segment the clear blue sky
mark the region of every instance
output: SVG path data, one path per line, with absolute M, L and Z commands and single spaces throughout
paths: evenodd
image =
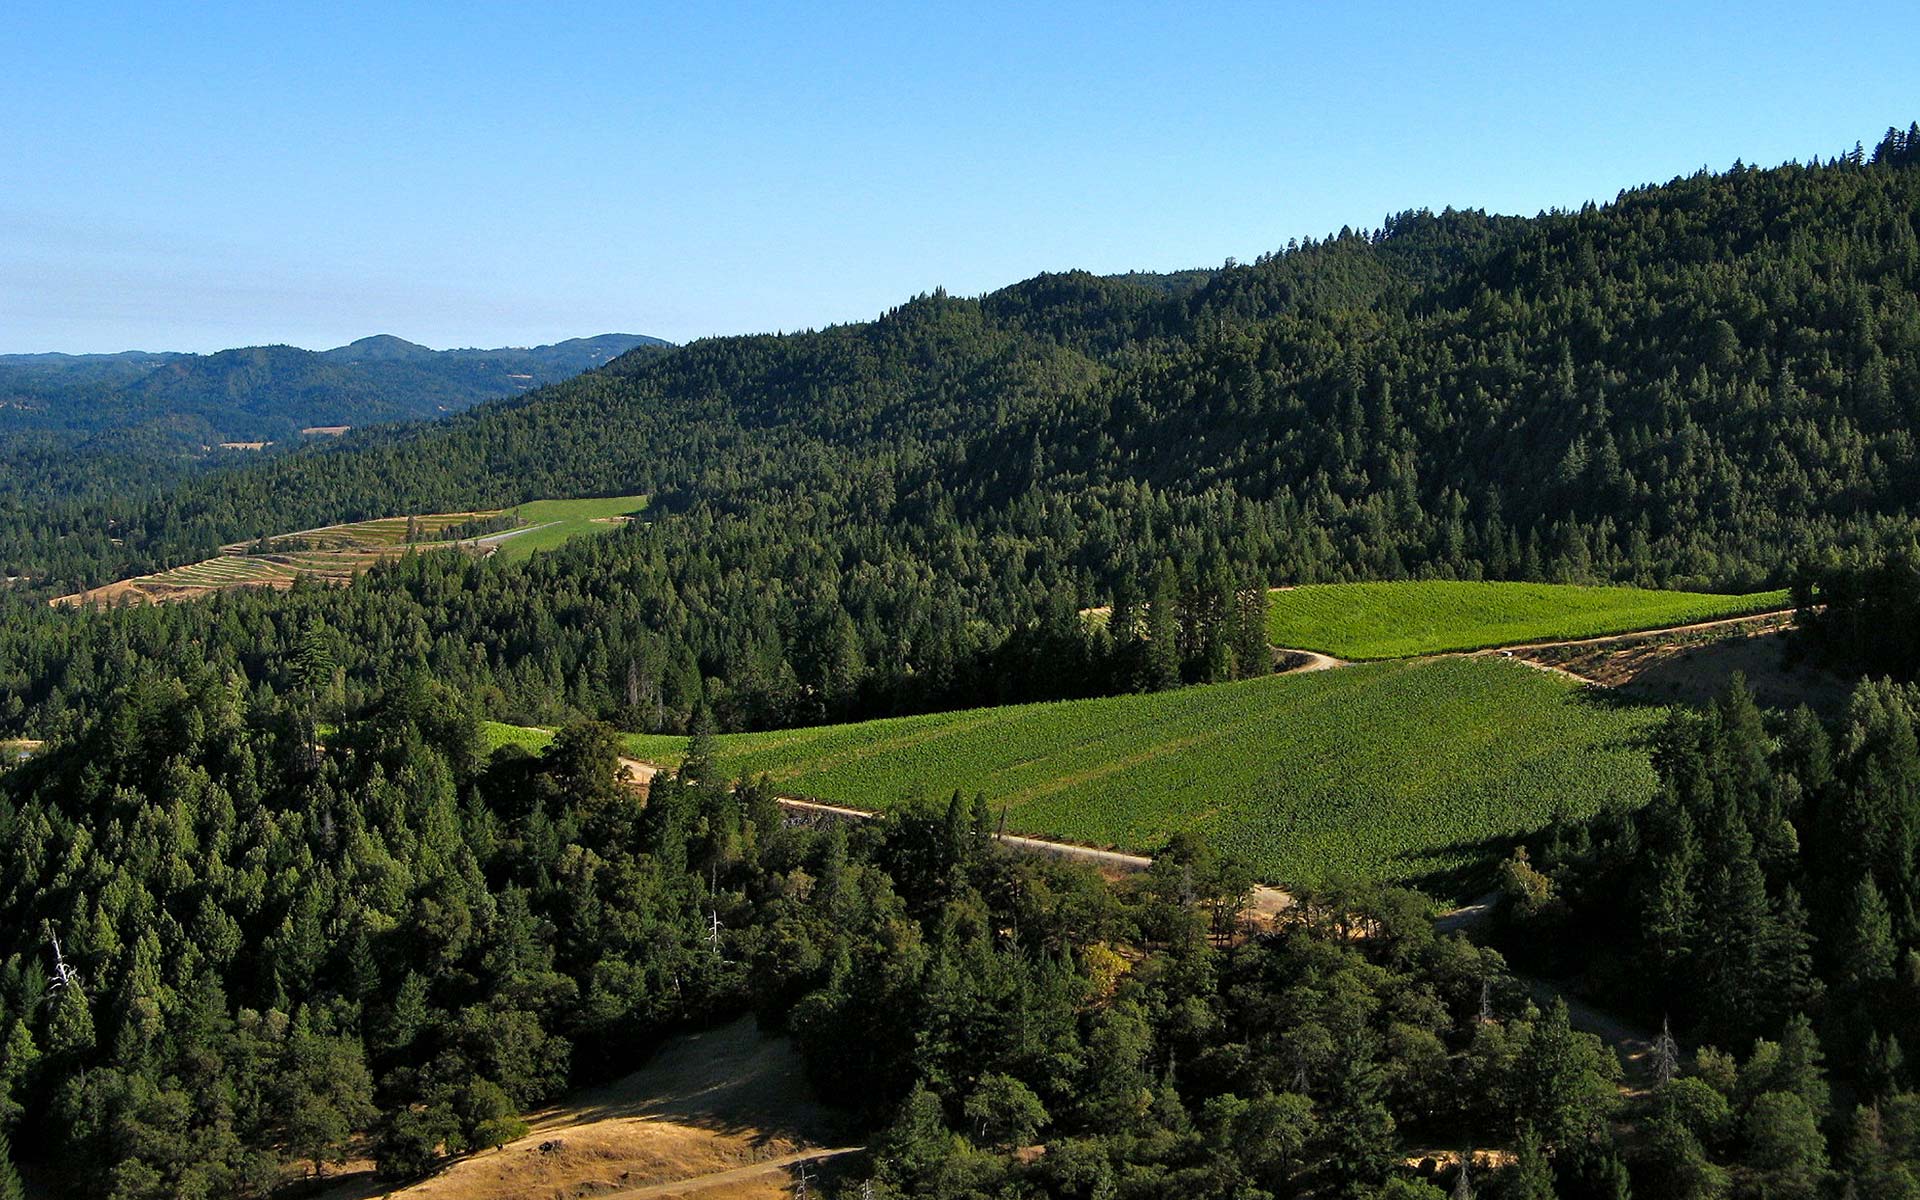
M 1530 214 L 1701 168 L 1829 155 L 1920 116 L 1912 4 L 1200 4 L 890 5 L 98 3 L 7 0 L 0 31 L 0 351 L 216 348 L 279 341 L 317 348 L 384 331 L 436 346 L 526 344 L 615 329 L 679 339 L 860 320 L 933 285 L 972 295 L 1048 269 L 1168 269 L 1217 264 L 1411 207 L 1469 206 Z

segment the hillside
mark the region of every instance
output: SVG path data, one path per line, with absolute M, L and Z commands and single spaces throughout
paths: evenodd
M 75 1197 L 259 1197 L 351 1163 L 417 1195 L 661 1196 L 695 1179 L 765 1194 L 792 1153 L 845 1145 L 832 1192 L 950 1200 L 1192 1200 L 1908 1196 L 1919 1173 L 1920 907 L 1920 686 L 1884 675 L 1920 671 L 1920 449 L 1920 125 L 1869 155 L 1696 175 L 1538 218 L 1418 211 L 1206 273 L 1039 276 L 975 299 L 929 293 L 861 324 L 629 352 L 593 371 L 428 421 L 196 466 L 183 483 L 137 449 L 76 458 L 45 430 L 19 452 L 50 476 L 0 489 L 0 1135 L 0 1192 L 16 1153 Z M 1788 583 L 1797 609 L 1790 649 L 1875 678 L 1828 678 L 1822 711 L 1765 712 L 1732 667 L 1769 660 L 1784 695 L 1799 687 L 1781 614 L 1675 638 L 1411 658 L 1423 651 L 1772 609 Z M 995 843 L 1006 827 L 1155 852 L 1124 880 Z M 177 571 L 196 603 L 51 606 L 90 585 Z M 343 586 L 240 587 L 241 562 L 322 562 L 369 559 Z M 414 369 L 425 351 L 383 336 L 324 360 L 324 373 Z M 114 392 L 190 378 L 205 361 L 91 365 Z M 1382 659 L 1277 675 L 1276 635 Z M 857 822 L 793 822 L 786 791 L 881 811 Z M 497 554 L 405 553 L 435 536 L 508 539 Z M 1580 1025 L 1650 1049 L 1629 1094 L 1613 1051 Z M 673 764 L 638 794 L 618 781 L 623 752 Z M 1245 921 L 1255 875 L 1287 883 L 1293 900 Z M 1436 929 L 1435 903 L 1493 886 L 1494 896 Z M 1619 674 L 1636 691 L 1587 688 L 1569 668 Z M 271 347 L 227 365 L 281 379 Z
M 640 347 L 662 348 L 667 343 L 640 335 L 611 334 L 531 348 L 435 351 L 385 334 L 319 353 L 288 346 L 249 347 L 208 354 L 0 355 L 0 434 L 54 432 L 73 439 L 111 435 L 116 441 L 167 440 L 188 448 L 195 437 L 202 443 L 270 441 L 296 436 L 301 427 L 368 424 L 433 417 L 569 377 Z
M 766 776 L 781 793 L 875 810 L 898 806 L 913 794 L 980 793 L 1008 830 L 1151 853 L 1178 831 L 1196 833 L 1241 856 L 1267 880 L 1298 886 L 1338 879 L 1419 881 L 1461 898 L 1484 888 L 1490 863 L 1555 816 L 1587 816 L 1607 806 L 1634 807 L 1650 799 L 1655 781 L 1644 743 L 1659 710 L 1624 708 L 1583 696 L 1571 682 L 1512 662 L 1477 658 L 1354 667 L 1148 695 L 953 712 L 841 726 L 721 736 L 716 740 L 715 763 L 730 778 Z M 628 736 L 622 746 L 641 760 L 677 766 L 687 746 L 684 738 Z
M 1269 601 L 1267 629 L 1275 645 L 1328 653 L 1347 660 L 1381 659 L 1550 641 L 1563 641 L 1671 627 L 1786 609 L 1791 601 L 1784 590 L 1743 595 L 1714 595 L 1620 587 L 1596 588 L 1546 584 L 1427 581 L 1422 582 L 1311 585 L 1274 592 Z
M 1623 192 L 1614 204 L 1523 219 L 1456 211 L 1403 213 L 1378 229 L 1301 243 L 1183 289 L 1076 274 L 1039 277 L 975 300 L 922 296 L 870 323 L 783 336 L 710 339 L 666 358 L 631 358 L 605 373 L 435 429 L 360 445 L 351 466 L 319 453 L 228 475 L 121 516 L 151 553 L 199 528 L 230 541 L 235 511 L 269 504 L 281 528 L 307 523 L 309 505 L 428 510 L 497 506 L 540 493 L 648 490 L 669 506 L 741 503 L 830 474 L 879 506 L 848 515 L 882 521 L 944 503 L 971 526 L 1017 521 L 1025 493 L 1056 497 L 1081 528 L 1137 506 L 1171 505 L 1178 525 L 1200 518 L 1211 488 L 1247 507 L 1232 523 L 1268 529 L 1256 558 L 1272 575 L 1384 575 L 1477 565 L 1496 578 L 1580 572 L 1668 585 L 1753 586 L 1804 545 L 1843 545 L 1912 519 L 1920 468 L 1911 445 L 1920 321 L 1914 289 L 1919 172 L 1890 160 L 1707 173 Z M 1079 530 L 1057 557 L 1078 558 L 1107 586 L 1128 551 Z
M 287 346 L 249 347 L 205 355 L 137 352 L 109 355 L 0 355 L 0 513 L 63 503 L 125 503 L 134 496 L 157 498 L 207 472 L 245 466 L 264 452 L 281 453 L 313 441 L 315 427 L 334 432 L 379 423 L 437 419 L 488 400 L 512 397 L 604 364 L 626 352 L 656 353 L 668 344 L 640 335 L 610 334 L 530 348 L 434 350 L 380 334 L 320 353 Z M 161 564 L 126 562 L 127 569 Z
M 1149 672 L 1120 648 L 1077 645 L 1071 613 L 1108 602 L 1142 612 L 1165 562 L 1182 616 L 1178 662 L 1153 669 L 1154 683 L 1230 678 L 1259 666 L 1226 648 L 1225 596 L 1266 584 L 1413 578 L 1646 585 L 1741 594 L 1784 583 L 1801 556 L 1840 555 L 1913 536 L 1920 467 L 1909 432 L 1920 411 L 1920 170 L 1892 156 L 1702 174 L 1625 192 L 1612 204 L 1524 219 L 1465 212 L 1407 213 L 1375 231 L 1301 244 L 1179 289 L 1081 274 L 1042 276 L 978 299 L 924 295 L 870 322 L 790 335 L 708 339 L 667 355 L 630 355 L 579 378 L 415 429 L 361 436 L 201 479 L 159 498 L 0 511 L 0 570 L 45 596 L 202 559 L 241 537 L 396 512 L 492 509 L 547 495 L 650 494 L 652 521 L 614 551 L 567 558 L 565 590 L 619 611 L 611 628 L 540 638 L 558 673 L 515 674 L 504 716 L 549 718 L 567 710 L 677 731 L 703 705 L 731 729 L 808 723 L 1139 687 Z M 397 594 L 384 599 L 450 639 L 465 618 Z M 513 586 L 499 602 L 541 624 L 528 590 Z
M 477 557 L 521 561 L 540 551 L 557 548 L 573 538 L 609 532 L 628 523 L 646 505 L 646 496 L 540 500 L 502 510 L 415 514 L 324 526 L 229 544 L 218 555 L 202 561 L 53 598 L 53 606 L 74 607 L 200 599 L 219 592 L 245 588 L 286 589 L 301 580 L 344 584 L 375 566 L 411 552 L 452 549 Z

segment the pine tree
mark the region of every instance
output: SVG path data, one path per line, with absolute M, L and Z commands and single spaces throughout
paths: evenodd
M 1179 578 L 1170 560 L 1163 560 L 1155 572 L 1147 610 L 1147 669 L 1144 684 L 1147 690 L 1159 691 L 1179 686 L 1182 680 L 1179 638 Z
M 703 708 L 695 714 L 691 733 L 678 774 L 680 779 L 693 784 L 714 782 L 718 747 L 710 714 Z
M 13 1163 L 10 1141 L 4 1130 L 0 1130 L 0 1200 L 24 1200 L 24 1185 Z
M 1663 1018 L 1662 1029 L 1654 1044 L 1654 1066 L 1657 1086 L 1665 1086 L 1675 1078 L 1679 1065 L 1679 1051 L 1678 1044 L 1671 1031 L 1670 1018 Z
M 1767 948 L 1779 943 L 1761 869 L 1753 854 L 1752 841 L 1730 797 L 1721 796 L 1702 840 L 1701 934 L 1695 955 L 1700 1005 L 1711 1026 L 1729 1036 L 1744 1036 L 1756 1029 L 1771 1004 L 1764 991 L 1774 985 L 1764 976 Z
M 1257 578 L 1249 578 L 1236 592 L 1232 648 L 1237 676 L 1244 678 L 1266 675 L 1272 668 L 1273 654 L 1267 628 L 1269 605 L 1268 589 L 1263 581 Z
M 1555 1200 L 1554 1177 L 1542 1140 L 1532 1125 L 1524 1126 L 1517 1142 L 1515 1162 L 1502 1173 L 1502 1194 L 1503 1200 Z
M 1512 1081 L 1514 1114 L 1529 1136 L 1537 1136 L 1550 1148 L 1558 1149 L 1584 1142 L 1591 1133 L 1603 1125 L 1614 1095 L 1611 1081 L 1596 1071 L 1590 1044 L 1571 1029 L 1566 1002 L 1557 996 L 1535 1025 L 1515 1064 Z
M 1825 1056 L 1811 1020 L 1803 1013 L 1796 1013 L 1787 1023 L 1782 1034 L 1779 1055 L 1769 1089 L 1792 1092 L 1806 1102 L 1818 1122 L 1825 1124 L 1831 1108 L 1831 1094 L 1824 1066 Z
M 1473 1200 L 1474 1194 L 1471 1182 L 1472 1149 L 1462 1151 L 1453 1186 L 1449 1195 L 1449 1200 Z
M 303 632 L 299 651 L 294 664 L 296 678 L 308 689 L 316 692 L 324 688 L 331 678 L 336 663 L 329 647 L 326 628 L 323 622 L 314 622 Z
M 1883 896 L 1870 876 L 1863 876 L 1853 891 L 1846 922 L 1837 977 L 1841 986 L 1857 994 L 1864 994 L 1893 978 L 1897 948 L 1894 940 L 1890 915 Z
M 1797 1012 L 1806 1009 L 1821 989 L 1815 974 L 1812 955 L 1814 939 L 1808 927 L 1808 917 L 1797 890 L 1788 885 L 1783 891 L 1775 908 L 1775 919 L 1771 927 L 1771 939 L 1765 947 L 1766 975 L 1770 982 L 1770 1007 L 1776 1011 Z
M 1904 1070 L 1904 1054 L 1897 1037 L 1890 1034 L 1883 1037 L 1877 1029 L 1869 1033 L 1859 1061 L 1859 1073 L 1868 1095 L 1880 1098 L 1888 1097 L 1898 1090 Z

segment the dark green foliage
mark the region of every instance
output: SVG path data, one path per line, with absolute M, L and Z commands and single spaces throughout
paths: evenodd
M 1523 1051 L 1475 1076 L 1490 1092 L 1469 1094 L 1455 1083 L 1483 978 L 1500 979 L 1498 958 L 1433 936 L 1415 899 L 1388 892 L 1308 898 L 1298 925 L 1270 939 L 1238 936 L 1248 873 L 1191 838 L 1168 850 L 1163 870 L 1118 893 L 1079 869 L 995 851 L 987 809 L 962 795 L 913 805 L 852 830 L 790 831 L 761 789 L 717 778 L 701 733 L 679 775 L 654 780 L 644 808 L 615 779 L 614 745 L 604 726 L 569 726 L 539 758 L 513 747 L 480 761 L 467 699 L 420 674 L 340 714 L 319 744 L 300 688 L 284 698 L 203 666 L 184 680 L 149 681 L 118 692 L 73 737 L 0 780 L 0 1026 L 0 1079 L 10 1121 L 86 1195 L 258 1195 L 288 1167 L 322 1173 L 365 1139 L 385 1174 L 404 1179 L 524 1132 L 520 1114 L 574 1085 L 637 1065 L 661 1036 L 750 1009 L 791 1030 L 823 1092 L 881 1127 L 876 1163 L 882 1182 L 913 1195 L 1104 1170 L 1198 1197 L 1374 1188 L 1394 1175 L 1396 1129 L 1447 1113 L 1487 1130 L 1551 1078 L 1586 1096 L 1590 1071 L 1565 1025 L 1504 1003 L 1497 1014 Z M 1041 1140 L 1084 1147 L 1031 1163 L 1010 1156 Z M 1360 924 L 1379 932 L 1360 945 L 1315 932 Z
M 1662 1085 L 1645 1115 L 1647 1134 L 1633 1177 L 1663 1195 L 1910 1195 L 1919 1142 L 1887 1131 L 1879 1110 L 1911 1114 L 1917 1101 L 1903 1046 L 1914 1044 L 1920 997 L 1920 926 L 1914 915 L 1920 880 L 1920 759 L 1915 687 L 1883 681 L 1859 684 L 1845 718 L 1830 735 L 1808 712 L 1763 715 L 1740 686 L 1705 712 L 1675 716 L 1658 753 L 1663 786 L 1652 807 L 1552 830 L 1525 861 L 1540 862 L 1539 887 L 1554 898 L 1549 909 L 1516 887 L 1512 918 L 1523 930 L 1549 931 L 1562 949 L 1579 945 L 1584 966 L 1612 1003 L 1655 1026 L 1668 1013 L 1683 1036 L 1702 1044 L 1692 1075 Z M 1845 1138 L 1830 1141 L 1835 1088 L 1865 1103 Z M 1750 1051 L 1740 1064 L 1714 1045 Z
M 1553 1171 L 1547 1157 L 1544 1142 L 1530 1124 L 1522 1130 L 1516 1150 L 1516 1162 L 1500 1174 L 1498 1194 L 1502 1200 L 1556 1200 Z
M 1804 569 L 1794 588 L 1798 625 L 1814 654 L 1838 666 L 1867 673 L 1910 679 L 1920 676 L 1920 565 L 1912 548 L 1898 548 L 1884 558 L 1863 566 Z
M 1908 688 L 1885 683 L 1860 686 L 1837 746 L 1808 714 L 1776 719 L 1783 735 L 1775 737 L 1741 686 L 1703 714 L 1677 714 L 1663 737 L 1657 763 L 1664 782 L 1653 806 L 1636 815 L 1609 814 L 1575 831 L 1557 830 L 1536 854 L 1559 898 L 1560 936 L 1600 950 L 1599 977 L 1619 981 L 1621 999 L 1656 1023 L 1667 1012 L 1723 1044 L 1746 1045 L 1756 1036 L 1775 1036 L 1797 1012 L 1822 1011 L 1847 1024 L 1850 1054 L 1873 1032 L 1914 1034 L 1903 1020 L 1896 1029 L 1873 1015 L 1898 1002 L 1897 965 L 1920 936 L 1913 909 L 1920 885 L 1912 832 L 1920 827 L 1920 755 L 1915 752 L 1915 700 Z
M 11 1145 L 4 1131 L 0 1131 L 0 1200 L 24 1200 L 24 1191 L 22 1182 L 12 1160 Z

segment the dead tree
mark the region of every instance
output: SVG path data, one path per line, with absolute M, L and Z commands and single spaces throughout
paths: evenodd
M 1654 1045 L 1654 1068 L 1658 1084 L 1663 1086 L 1671 1082 L 1677 1073 L 1679 1064 L 1679 1046 L 1671 1034 L 1670 1018 L 1664 1017 L 1662 1030 Z
M 1471 1185 L 1470 1174 L 1473 1152 L 1470 1147 L 1461 1151 L 1459 1168 L 1454 1186 L 1450 1194 L 1450 1200 L 1473 1200 L 1473 1193 Z
M 49 988 L 49 995 L 70 988 L 83 991 L 80 979 L 76 971 L 64 958 L 63 952 L 57 933 L 49 923 L 45 928 L 50 939 L 55 958 L 55 976 Z

